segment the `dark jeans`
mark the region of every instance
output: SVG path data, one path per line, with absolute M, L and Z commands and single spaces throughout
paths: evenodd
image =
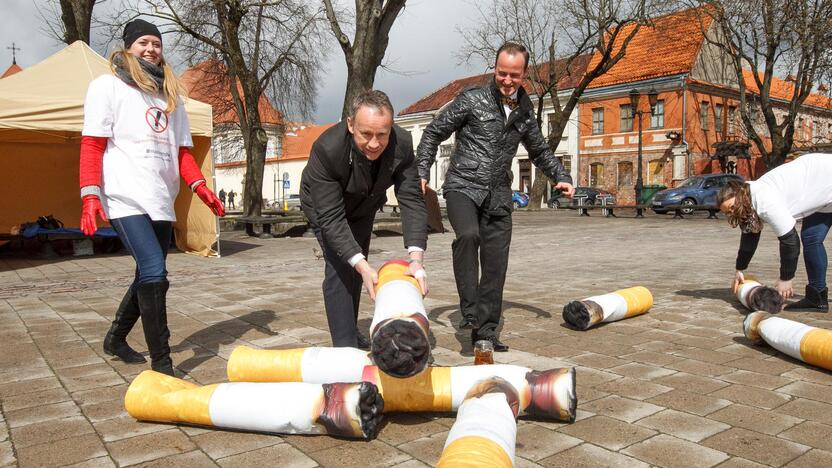
M 800 238 L 801 237 L 804 253 L 804 263 L 808 278 L 808 284 L 819 291 L 827 287 L 826 280 L 827 267 L 828 263 L 827 254 L 823 244 L 832 223 L 832 213 L 814 213 L 803 219 Z
M 324 241 L 321 231 L 316 228 L 315 233 L 323 252 L 325 263 L 325 276 L 322 285 L 326 313 L 333 347 L 357 347 L 357 318 L 363 284 L 361 276 Z M 361 248 L 364 256 L 368 258 L 368 254 L 374 218 L 370 217 L 350 224 L 349 225 L 355 239 Z
M 475 317 L 479 325 L 477 336 L 484 337 L 495 336 L 502 312 L 502 300 L 512 232 L 512 215 L 493 216 L 487 213 L 488 199 L 480 207 L 469 197 L 459 192 L 447 192 L 445 196 L 449 220 L 455 233 L 455 239 L 452 244 L 453 264 L 455 278 L 460 301 L 462 315 Z
M 134 215 L 110 220 L 111 224 L 118 234 L 121 241 L 133 257 L 136 263 L 135 284 L 154 283 L 166 280 L 167 273 L 165 261 L 171 239 L 172 227 L 172 221 L 152 221 L 148 215 Z

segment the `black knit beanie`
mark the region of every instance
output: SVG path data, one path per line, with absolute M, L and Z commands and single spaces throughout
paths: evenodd
M 140 19 L 135 19 L 126 24 L 123 32 L 124 48 L 128 50 L 135 40 L 146 35 L 152 35 L 157 37 L 161 40 L 162 36 L 158 28 L 153 24 L 147 21 Z

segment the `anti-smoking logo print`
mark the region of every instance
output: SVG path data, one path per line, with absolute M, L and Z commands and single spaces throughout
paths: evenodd
M 153 106 L 146 111 L 146 121 L 152 130 L 157 133 L 161 133 L 165 131 L 168 125 L 168 115 L 163 109 Z

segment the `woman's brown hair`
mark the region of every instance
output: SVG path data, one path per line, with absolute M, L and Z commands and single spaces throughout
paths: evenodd
M 726 200 L 733 198 L 735 199 L 733 207 L 727 216 L 729 223 L 732 227 L 740 226 L 743 232 L 759 233 L 762 228 L 762 222 L 752 205 L 751 201 L 750 188 L 748 184 L 735 180 L 731 180 L 721 189 L 717 196 L 717 206 L 721 206 Z
M 120 55 L 122 62 L 137 86 L 148 94 L 163 95 L 166 101 L 166 112 L 170 113 L 175 110 L 180 92 L 180 85 L 179 80 L 172 69 L 162 57 L 159 67 L 163 68 L 164 77 L 163 89 L 159 89 L 156 83 L 141 67 L 137 58 L 133 54 L 122 48 L 115 51 L 111 54 L 109 60 L 111 71 L 116 75 L 116 66 L 114 63 L 114 58 Z

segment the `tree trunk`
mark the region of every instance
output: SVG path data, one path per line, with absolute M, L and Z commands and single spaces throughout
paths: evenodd
M 353 101 L 360 93 L 373 87 L 375 75 L 376 66 L 368 66 L 365 64 L 358 64 L 352 65 L 348 64 L 347 84 L 342 111 L 342 119 L 349 115 L 351 106 Z
M 64 43 L 71 44 L 79 39 L 89 45 L 90 39 L 90 34 L 92 13 L 96 0 L 60 0 L 61 13 L 61 17 L 64 27 Z
M 538 168 L 535 168 L 535 176 L 530 195 L 530 201 L 528 206 L 530 210 L 539 210 L 542 205 L 543 199 L 546 193 L 546 186 L 550 183 L 550 179 L 544 175 L 543 171 Z

